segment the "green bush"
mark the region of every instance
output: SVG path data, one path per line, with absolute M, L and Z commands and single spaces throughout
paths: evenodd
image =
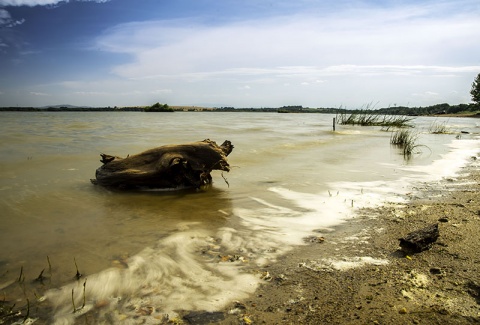
M 173 109 L 171 108 L 166 104 L 161 104 L 157 102 L 153 105 L 144 109 L 145 112 L 173 112 Z

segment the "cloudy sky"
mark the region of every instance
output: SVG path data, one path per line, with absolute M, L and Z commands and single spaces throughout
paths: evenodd
M 158 102 L 179 105 L 251 107 L 277 107 L 285 105 L 301 105 L 311 107 L 337 107 L 358 108 L 372 103 L 379 108 L 396 105 L 421 106 L 447 102 L 451 104 L 470 103 L 470 87 L 480 68 L 480 0 L 168 0 L 0 0 L 0 106 L 38 106 L 64 104 L 92 106 L 126 106 L 149 105 Z

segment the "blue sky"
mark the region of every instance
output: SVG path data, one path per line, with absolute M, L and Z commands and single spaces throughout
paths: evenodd
M 414 0 L 348 0 L 323 1 L 305 0 L 242 0 L 85 0 L 81 1 L 37 0 L 0 0 L 0 106 L 39 106 L 65 104 L 84 106 L 143 106 L 158 102 L 176 105 L 253 107 L 277 107 L 285 105 L 301 105 L 311 107 L 337 107 L 358 108 L 372 103 L 377 107 L 398 105 L 423 106 L 446 102 L 451 104 L 470 103 L 470 86 L 480 70 L 480 2 L 476 0 Z

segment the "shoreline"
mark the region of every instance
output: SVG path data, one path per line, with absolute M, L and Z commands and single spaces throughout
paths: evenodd
M 480 244 L 477 237 L 480 232 L 480 201 L 477 194 L 480 190 L 480 169 L 472 156 L 473 163 L 459 171 L 458 177 L 445 179 L 435 184 L 424 183 L 413 192 L 408 203 L 390 204 L 377 208 L 360 210 L 357 217 L 331 234 L 324 234 L 321 240 L 296 248 L 273 264 L 257 271 L 270 275 L 249 300 L 235 302 L 223 311 L 224 318 L 215 324 L 468 324 L 480 322 Z M 409 233 L 435 223 L 439 224 L 440 236 L 430 249 L 416 254 L 407 255 L 399 248 L 399 239 Z
M 0 107 L 0 112 L 39 113 L 58 113 L 62 112 L 75 113 L 96 113 L 94 112 L 113 113 L 139 112 L 146 113 L 170 113 L 175 112 L 180 113 L 184 112 L 207 113 L 269 113 L 292 114 L 329 114 L 333 115 L 344 114 L 371 114 L 416 117 L 441 117 L 450 118 L 457 117 L 480 118 L 480 109 L 461 111 L 453 113 L 443 112 L 432 112 L 422 113 L 415 110 L 423 107 L 413 108 L 409 111 L 401 113 L 384 108 L 377 110 L 372 110 L 354 109 L 346 110 L 338 108 L 327 108 L 321 107 L 317 108 L 301 107 L 268 107 L 244 108 L 222 107 L 184 106 L 169 106 L 169 110 L 148 110 L 149 106 L 113 107 L 95 107 L 75 106 L 67 105 L 68 107 L 64 106 L 40 107 Z M 470 104 L 458 104 L 461 105 L 472 105 Z

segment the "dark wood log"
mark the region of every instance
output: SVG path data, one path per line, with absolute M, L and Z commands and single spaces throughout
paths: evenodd
M 422 229 L 414 231 L 408 234 L 404 238 L 400 238 L 400 247 L 405 251 L 409 253 L 417 253 L 429 249 L 434 242 L 438 239 L 439 233 L 438 224 L 432 224 Z
M 228 139 L 220 146 L 213 141 L 207 139 L 202 141 L 186 144 L 161 146 L 126 158 L 101 154 L 103 165 L 96 170 L 96 178 L 91 180 L 93 184 L 104 186 L 124 189 L 141 188 L 149 188 L 164 189 L 188 187 L 193 187 L 197 188 L 212 182 L 211 170 L 229 171 L 230 167 L 226 158 L 232 151 L 234 147 Z

